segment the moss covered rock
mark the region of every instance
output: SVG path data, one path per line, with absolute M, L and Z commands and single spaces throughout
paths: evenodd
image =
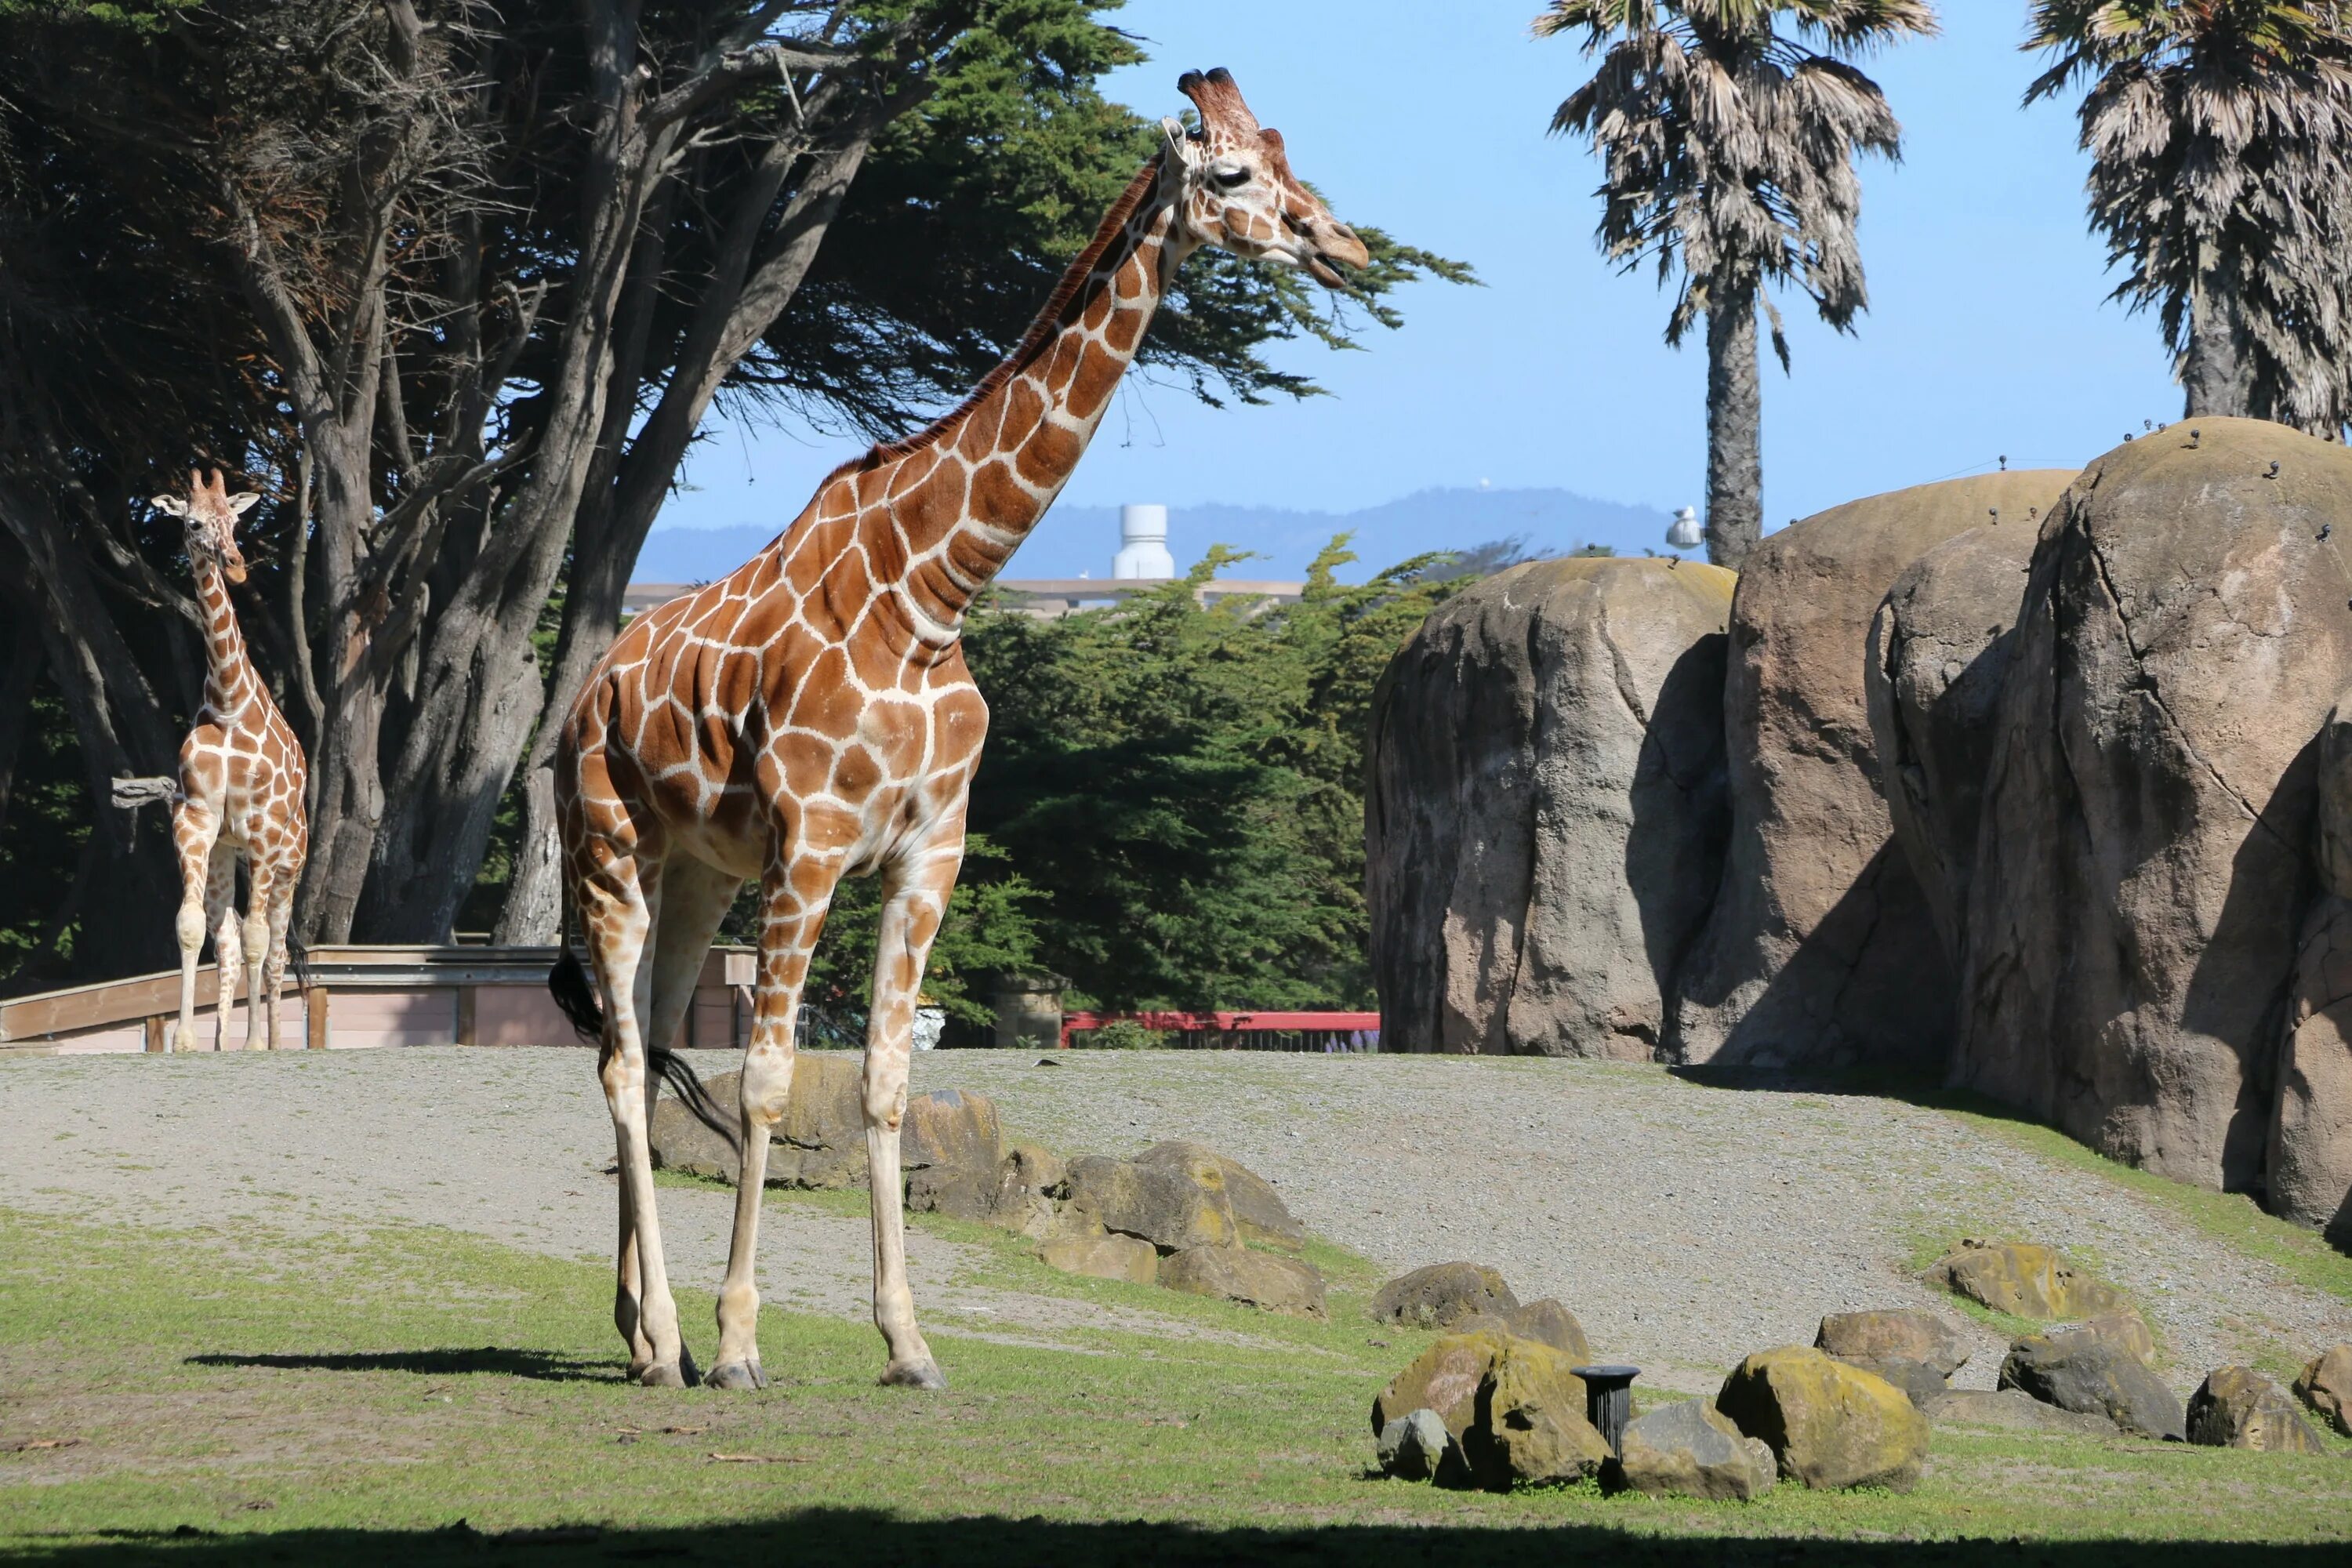
M 1745 1435 L 1761 1439 L 1774 1452 L 1782 1473 L 1817 1489 L 1877 1485 L 1906 1491 L 1916 1484 L 1928 1449 L 1928 1423 L 1903 1391 L 1877 1376 L 1835 1360 L 1816 1348 L 1791 1346 L 1750 1354 L 1727 1378 L 1715 1403 Z

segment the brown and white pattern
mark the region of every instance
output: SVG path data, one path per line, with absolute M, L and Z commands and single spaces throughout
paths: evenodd
M 619 637 L 571 712 L 557 754 L 557 787 L 568 879 L 604 1006 L 601 1073 L 615 1127 L 621 1184 L 616 1323 L 630 1346 L 632 1376 L 653 1385 L 692 1381 L 666 1275 L 646 1134 L 656 1084 L 647 1052 L 676 1038 L 704 954 L 740 884 L 758 879 L 764 908 L 753 1027 L 741 1076 L 742 1168 L 711 1384 L 734 1389 L 764 1385 L 756 1343 L 753 1261 L 768 1132 L 786 1108 L 799 994 L 836 884 L 844 875 L 878 874 L 885 887 L 864 1081 L 874 1222 L 874 1316 L 889 1349 L 884 1382 L 940 1387 L 943 1379 L 915 1321 L 903 1247 L 898 1139 L 918 991 L 963 853 L 967 795 L 989 719 L 959 647 L 963 615 L 1049 507 L 1076 466 L 1182 260 L 1203 245 L 1304 268 L 1328 283 L 1369 259 L 1363 244 L 1292 175 L 1279 135 L 1261 129 L 1223 70 L 1179 82 L 1202 114 L 1198 133 L 1164 121 L 1165 148 L 1122 195 L 1017 349 L 954 411 L 920 434 L 837 469 L 781 538 L 730 576 L 642 616 Z
M 307 851 L 305 753 L 248 658 L 227 586 L 245 581 L 246 568 L 235 538 L 236 520 L 259 499 L 254 494 L 227 495 L 221 473 L 214 469 L 208 481 L 192 472 L 190 500 L 159 495 L 152 504 L 185 521 L 189 558 L 205 618 L 208 668 L 201 710 L 182 748 L 172 828 L 184 890 L 176 931 L 182 955 L 181 1008 L 167 1049 L 193 1050 L 196 968 L 207 930 L 214 935 L 219 987 L 214 1049 L 225 1049 L 241 969 L 247 980 L 246 1048 L 278 1048 L 288 920 Z M 232 909 L 239 858 L 247 868 L 247 900 L 242 922 Z

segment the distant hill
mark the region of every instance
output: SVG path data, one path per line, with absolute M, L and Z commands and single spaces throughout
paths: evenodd
M 1425 552 L 1468 547 L 1512 535 L 1525 535 L 1530 550 L 1566 553 L 1587 544 L 1607 545 L 1626 555 L 1662 548 L 1670 513 L 1661 508 L 1602 501 L 1559 489 L 1428 489 L 1382 505 L 1346 513 L 1222 504 L 1171 509 L 1170 548 L 1181 564 L 1190 564 L 1215 542 L 1257 552 L 1262 557 L 1241 570 L 1247 576 L 1277 579 L 1301 578 L 1315 553 L 1337 533 L 1349 531 L 1360 563 L 1340 574 L 1349 581 Z M 1108 577 L 1118 541 L 1117 507 L 1059 506 L 1021 548 L 1005 574 L 1013 578 Z M 775 527 L 657 530 L 649 535 L 634 575 L 638 582 L 699 582 L 724 575 L 775 537 Z

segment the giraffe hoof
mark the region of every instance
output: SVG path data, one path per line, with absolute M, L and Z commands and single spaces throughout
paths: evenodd
M 927 1358 L 919 1361 L 892 1362 L 887 1367 L 879 1381 L 882 1385 L 932 1390 L 945 1390 L 948 1386 L 946 1379 L 934 1360 Z
M 769 1383 L 757 1358 L 747 1361 L 728 1363 L 716 1367 L 704 1380 L 704 1386 L 727 1391 L 752 1391 L 765 1388 Z
M 681 1348 L 678 1360 L 673 1363 L 657 1363 L 647 1366 L 635 1377 L 641 1387 L 684 1388 L 696 1386 L 701 1380 L 690 1352 Z

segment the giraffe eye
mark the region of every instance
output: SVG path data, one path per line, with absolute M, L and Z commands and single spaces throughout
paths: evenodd
M 1220 188 L 1230 191 L 1237 189 L 1249 183 L 1251 176 L 1247 168 L 1236 166 L 1228 168 L 1223 167 L 1213 169 L 1211 177 Z

